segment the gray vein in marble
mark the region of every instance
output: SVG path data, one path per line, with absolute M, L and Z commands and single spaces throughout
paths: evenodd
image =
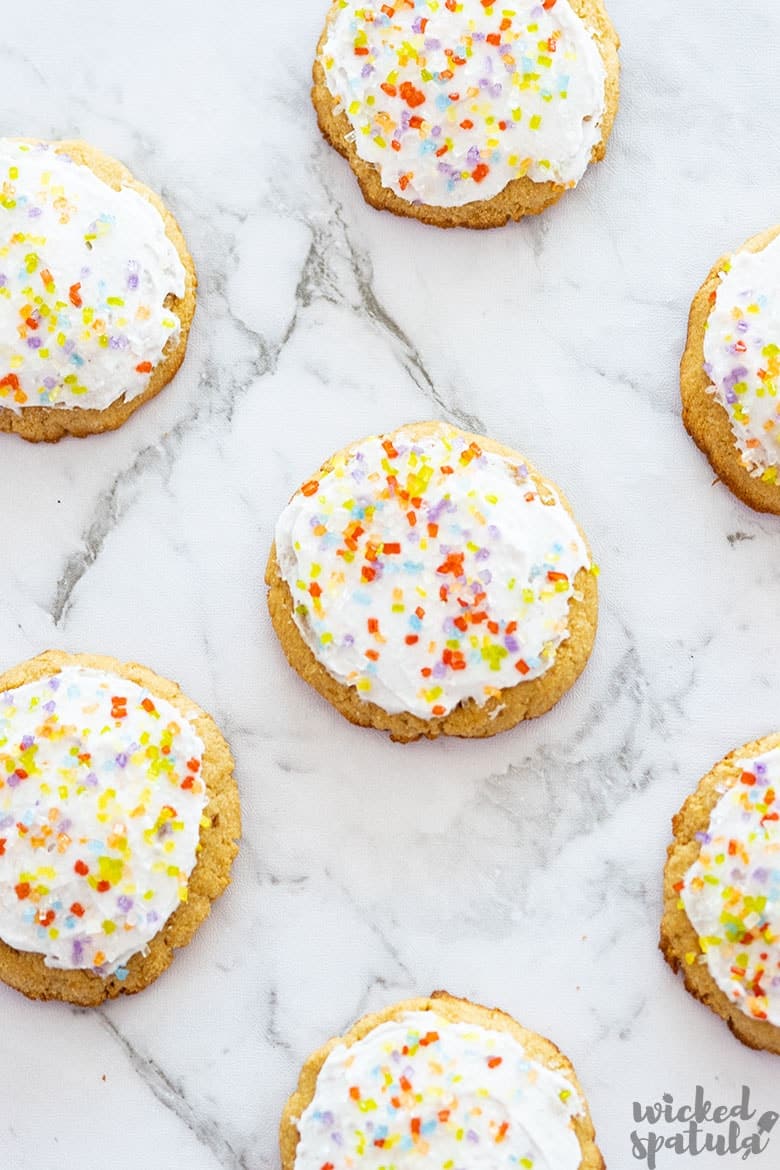
M 308 217 L 305 221 L 312 235 L 311 245 L 302 269 L 296 292 L 296 302 L 300 308 L 309 308 L 317 298 L 321 298 L 334 305 L 348 304 L 340 274 L 334 269 L 331 257 L 343 259 L 352 277 L 355 297 L 350 306 L 357 315 L 365 319 L 390 338 L 405 372 L 436 410 L 468 430 L 483 432 L 485 427 L 481 419 L 448 399 L 437 385 L 425 362 L 420 350 L 378 296 L 374 286 L 374 270 L 370 254 L 355 243 L 343 215 L 341 206 L 327 187 L 323 185 L 331 207 L 331 219 Z
M 256 1163 L 250 1161 L 248 1155 L 237 1152 L 227 1139 L 222 1135 L 216 1122 L 199 1114 L 188 1100 L 180 1085 L 176 1084 L 155 1060 L 139 1051 L 117 1027 L 103 1011 L 97 1011 L 101 1024 L 123 1051 L 134 1072 L 138 1075 L 161 1105 L 176 1116 L 186 1127 L 201 1145 L 212 1153 L 217 1164 L 225 1170 L 257 1170 Z

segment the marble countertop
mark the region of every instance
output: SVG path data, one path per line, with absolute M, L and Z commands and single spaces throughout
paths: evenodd
M 751 513 L 720 486 L 680 426 L 677 371 L 690 299 L 717 255 L 778 220 L 780 91 L 774 86 L 780 10 L 758 6 L 609 0 L 623 43 L 623 102 L 606 161 L 544 218 L 490 233 L 443 233 L 366 208 L 346 164 L 320 140 L 308 101 L 309 69 L 327 2 L 164 0 L 108 9 L 100 0 L 71 3 L 12 7 L 1 46 L 4 134 L 87 138 L 162 192 L 182 224 L 200 272 L 200 301 L 186 363 L 174 383 L 116 434 L 39 448 L 5 436 L 0 444 L 3 532 L 0 640 L 3 669 L 50 646 L 134 658 L 177 680 L 220 721 L 235 750 L 246 824 L 233 887 L 169 972 L 143 995 L 92 1012 L 30 1002 L 0 986 L 5 1089 L 0 1118 L 0 1157 L 6 1170 L 171 1170 L 264 1170 L 277 1167 L 276 1124 L 305 1055 L 364 1011 L 438 987 L 502 1008 L 556 1040 L 576 1063 L 611 1170 L 631 1165 L 632 1102 L 691 1097 L 697 1083 L 726 1103 L 747 1083 L 761 1109 L 776 1108 L 777 1063 L 741 1047 L 718 1020 L 686 995 L 656 951 L 663 862 L 673 814 L 708 766 L 733 747 L 778 727 L 780 572 L 778 521 Z M 516 446 L 567 490 L 603 569 L 600 636 L 586 676 L 552 714 L 490 741 L 400 745 L 346 724 L 287 668 L 265 615 L 263 573 L 274 520 L 289 495 L 327 455 L 353 438 L 424 417 L 444 417 Z M 703 1159 L 665 1154 L 659 1167 L 700 1167 Z

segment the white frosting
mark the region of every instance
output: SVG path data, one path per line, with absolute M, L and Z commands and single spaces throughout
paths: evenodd
M 206 791 L 200 773 L 204 747 L 192 724 L 172 704 L 116 674 L 70 666 L 57 674 L 0 694 L 0 939 L 18 950 L 43 954 L 47 966 L 127 975 L 123 965 L 135 954 L 143 951 L 187 894 L 187 881 L 195 864 Z
M 430 1011 L 407 1011 L 397 1020 L 385 1022 L 348 1047 L 340 1044 L 329 1054 L 318 1075 L 314 1097 L 298 1121 L 299 1138 L 294 1170 L 348 1170 L 357 1166 L 369 1170 L 454 1167 L 458 1170 L 578 1170 L 583 1155 L 570 1119 L 584 1113 L 584 1105 L 567 1077 L 531 1059 L 513 1035 L 465 1023 L 452 1023 Z
M 448 208 L 495 197 L 516 177 L 574 186 L 582 176 L 601 137 L 601 122 L 605 108 L 606 70 L 594 35 L 566 0 L 521 0 L 511 5 L 486 6 L 479 0 L 413 0 L 385 5 L 342 0 L 331 16 L 321 58 L 328 86 L 350 122 L 358 156 L 379 168 L 383 184 L 407 201 Z
M 441 423 L 433 433 L 417 441 L 409 429 L 365 440 L 337 458 L 328 474 L 298 490 L 276 525 L 276 553 L 280 570 L 292 593 L 294 619 L 304 640 L 329 673 L 390 713 L 409 712 L 425 719 L 441 716 L 469 698 L 483 706 L 502 689 L 541 677 L 554 663 L 558 646 L 569 636 L 568 619 L 578 571 L 591 566 L 587 550 L 575 523 L 550 487 L 546 504 L 527 469 L 469 443 L 460 432 Z
M 736 763 L 742 774 L 723 794 L 713 810 L 707 831 L 700 835 L 701 847 L 699 857 L 686 874 L 681 892 L 682 906 L 697 932 L 704 960 L 718 987 L 748 1016 L 780 1026 L 780 805 L 780 748 Z M 687 961 L 697 961 L 692 954 Z
M 32 145 L 0 138 L 0 407 L 17 412 L 29 407 L 104 409 L 123 396 L 127 402 L 143 394 L 167 344 L 180 333 L 180 319 L 164 305 L 169 293 L 181 299 L 187 286 L 185 269 L 157 208 L 130 187 L 116 191 L 87 168 L 47 145 Z
M 777 483 L 780 463 L 780 241 L 780 236 L 758 253 L 742 251 L 734 255 L 722 272 L 713 309 L 708 320 L 704 343 L 705 368 L 711 383 L 708 388 L 729 414 L 735 441 L 745 467 L 751 475 L 772 483 Z

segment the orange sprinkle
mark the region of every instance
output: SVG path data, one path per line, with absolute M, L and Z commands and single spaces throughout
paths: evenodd
M 407 80 L 402 83 L 399 90 L 401 97 L 412 109 L 425 103 L 425 94 L 414 86 L 411 82 Z
M 311 480 L 302 486 L 301 492 L 304 496 L 309 497 L 315 494 L 319 488 L 319 482 L 316 480 Z

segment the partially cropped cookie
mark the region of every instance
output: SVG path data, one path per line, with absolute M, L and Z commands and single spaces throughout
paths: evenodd
M 86 1006 L 145 988 L 171 964 L 175 948 L 187 945 L 228 883 L 240 829 L 240 809 L 230 750 L 213 721 L 172 683 L 135 664 L 122 664 L 109 658 L 51 651 L 0 675 L 0 979 L 31 998 L 64 1000 Z
M 751 238 L 739 251 L 718 261 L 694 299 L 690 315 L 688 337 L 681 368 L 683 418 L 687 430 L 707 457 L 719 478 L 744 502 L 758 511 L 780 514 L 780 227 Z
M 158 196 L 133 178 L 125 166 L 82 141 L 46 142 L 0 138 L 0 431 L 13 432 L 31 441 L 56 441 L 66 435 L 84 436 L 117 428 L 141 405 L 156 395 L 173 378 L 183 359 L 195 306 L 196 280 L 193 263 L 177 223 Z
M 294 496 L 278 521 L 266 575 L 270 615 L 288 660 L 301 676 L 352 722 L 385 730 L 399 742 L 442 735 L 488 737 L 549 710 L 575 682 L 591 653 L 597 622 L 597 586 L 588 546 L 560 492 L 517 453 L 486 438 L 465 433 L 443 422 L 409 424 L 390 434 L 366 438 L 332 457 Z
M 604 1170 L 586 1100 L 570 1063 L 550 1041 L 526 1029 L 505 1014 L 436 991 L 431 998 L 410 1000 L 358 1021 L 345 1036 L 333 1040 L 305 1062 L 296 1091 L 284 1110 L 280 1131 L 281 1170 L 347 1170 L 358 1165 L 366 1170 L 411 1170 L 415 1166 L 456 1167 L 460 1170 L 532 1168 L 536 1170 Z
M 748 1046 L 780 1054 L 780 734 L 747 744 L 715 766 L 673 820 L 674 835 L 665 872 L 665 908 L 661 932 L 661 949 L 674 971 L 682 970 L 687 989 L 726 1021 L 734 1034 Z
M 600 0 L 522 0 L 509 6 L 477 0 L 398 0 L 388 4 L 366 4 L 359 0 L 333 0 L 314 64 L 313 101 L 323 135 L 350 163 L 367 201 L 376 207 L 442 227 L 490 228 L 540 212 L 579 182 L 589 164 L 602 159 L 617 109 L 619 93 L 618 39 Z

